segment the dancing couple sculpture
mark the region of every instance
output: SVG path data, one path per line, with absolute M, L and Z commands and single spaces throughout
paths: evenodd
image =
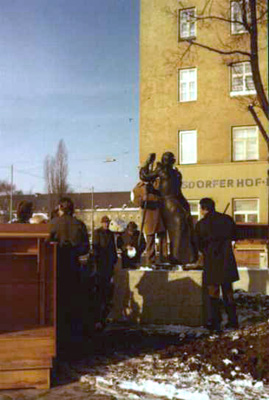
M 194 233 L 192 219 L 190 213 L 190 208 L 189 204 L 183 195 L 181 190 L 182 182 L 182 174 L 174 166 L 176 160 L 172 152 L 166 152 L 162 155 L 161 162 L 158 161 L 154 169 L 154 164 L 156 156 L 155 153 L 151 153 L 145 163 L 140 170 L 140 179 L 148 184 L 147 187 L 148 193 L 153 193 L 159 195 L 159 200 L 161 214 L 164 224 L 169 236 L 170 244 L 170 253 L 169 262 L 172 264 L 178 264 L 183 265 L 195 263 L 197 260 L 197 251 L 194 239 Z M 153 183 L 159 181 L 157 190 Z

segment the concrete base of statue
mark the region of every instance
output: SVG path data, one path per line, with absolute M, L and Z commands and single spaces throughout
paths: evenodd
M 202 285 L 202 271 L 198 270 L 182 271 L 154 270 L 124 270 L 117 268 L 115 273 L 114 304 L 111 316 L 115 321 L 122 321 L 147 324 L 178 324 L 190 326 L 199 326 L 203 324 L 206 318 L 204 306 L 204 291 Z M 269 294 L 269 273 L 268 269 L 257 269 L 239 268 L 240 280 L 234 284 L 234 289 L 241 289 L 251 292 L 260 292 L 264 294 Z

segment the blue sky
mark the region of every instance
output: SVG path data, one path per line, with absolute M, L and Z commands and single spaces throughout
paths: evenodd
M 69 182 L 75 191 L 88 191 L 92 185 L 96 191 L 131 190 L 137 179 L 138 151 L 139 105 L 139 0 L 2 0 L 0 18 L 0 141 L 2 150 L 0 164 L 0 179 L 10 179 L 10 165 L 14 164 L 14 182 L 17 188 L 27 192 L 44 192 L 43 165 L 45 156 L 55 154 L 59 140 L 64 138 L 69 158 Z M 118 160 L 113 163 L 104 163 L 108 156 Z

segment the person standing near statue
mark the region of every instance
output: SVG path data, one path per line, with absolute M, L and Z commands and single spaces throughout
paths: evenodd
M 117 261 L 117 253 L 115 243 L 114 233 L 109 229 L 110 221 L 109 216 L 103 216 L 101 220 L 101 227 L 94 231 L 93 240 L 93 252 L 98 280 L 99 306 L 97 306 L 98 312 L 97 321 L 98 319 L 97 328 L 101 328 L 105 324 L 105 320 L 109 311 L 109 303 L 111 302 L 113 293 L 113 278 L 114 266 Z
M 89 240 L 86 225 L 74 216 L 74 202 L 68 197 L 61 197 L 59 204 L 58 216 L 52 219 L 50 227 L 50 242 L 58 242 L 57 251 L 57 343 L 59 352 L 65 352 L 70 350 L 70 344 L 79 343 L 84 333 L 84 312 L 87 307 L 87 293 L 82 287 L 79 257 L 89 252 Z
M 18 204 L 17 209 L 17 218 L 9 222 L 12 223 L 29 223 L 33 213 L 33 203 L 29 201 L 23 200 Z
M 135 269 L 138 267 L 141 261 L 141 255 L 144 251 L 146 247 L 145 239 L 143 233 L 140 234 L 137 225 L 134 221 L 130 221 L 127 226 L 125 231 L 118 237 L 117 242 L 117 246 L 122 252 L 122 268 Z
M 140 168 L 140 179 L 145 182 L 153 182 L 159 179 L 159 187 L 157 191 L 153 187 L 152 193 L 160 194 L 160 209 L 164 225 L 168 232 L 170 241 L 170 263 L 183 265 L 195 263 L 197 259 L 197 251 L 194 240 L 194 234 L 189 204 L 181 192 L 182 180 L 182 174 L 174 167 L 175 159 L 174 154 L 170 152 L 166 152 L 162 155 L 161 162 L 158 162 L 155 169 L 150 168 L 150 165 L 154 163 L 155 157 L 155 153 L 151 153 L 146 163 L 147 167 Z
M 220 213 L 215 210 L 215 202 L 210 198 L 204 198 L 200 200 L 200 207 L 203 218 L 197 222 L 195 229 L 197 242 L 199 250 L 204 254 L 204 283 L 207 287 L 208 291 L 212 324 L 210 328 L 215 331 L 220 331 L 221 325 L 220 300 L 220 288 L 221 286 L 225 309 L 228 316 L 228 323 L 226 327 L 234 328 L 238 328 L 238 323 L 236 311 L 236 306 L 234 300 L 232 282 L 239 280 L 236 262 L 233 251 L 231 241 L 236 238 L 236 226 L 233 220 L 230 216 Z

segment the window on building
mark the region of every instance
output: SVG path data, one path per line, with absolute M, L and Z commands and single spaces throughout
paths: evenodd
M 188 131 L 180 131 L 179 134 L 179 146 L 180 164 L 192 164 L 197 163 L 197 131 L 195 130 L 190 130 Z
M 259 146 L 258 130 L 255 126 L 253 127 L 239 127 L 233 128 L 233 161 L 254 160 L 258 160 L 259 156 Z
M 251 66 L 250 62 L 244 62 L 240 63 L 236 63 L 231 66 L 231 96 L 255 94 L 256 93 L 254 84 L 253 79 Z
M 179 15 L 179 40 L 193 38 L 196 36 L 196 29 L 195 12 L 195 8 L 191 8 L 189 9 L 180 10 Z
M 231 25 L 231 33 L 234 34 L 241 34 L 247 32 L 247 31 L 242 23 L 243 23 L 243 1 L 232 1 L 231 4 L 231 20 L 237 22 L 232 22 Z M 250 19 L 250 14 L 248 0 L 245 1 L 245 5 L 247 12 L 247 20 L 249 23 Z
M 199 200 L 188 200 L 188 201 L 190 205 L 190 210 L 191 214 L 194 224 L 198 223 L 197 222 L 200 218 L 200 209 Z
M 233 204 L 233 208 L 234 218 L 236 222 L 255 223 L 259 222 L 259 200 L 257 199 L 234 199 Z
M 194 101 L 197 100 L 197 71 L 196 67 L 191 69 L 185 69 L 179 70 L 179 101 L 182 102 Z

